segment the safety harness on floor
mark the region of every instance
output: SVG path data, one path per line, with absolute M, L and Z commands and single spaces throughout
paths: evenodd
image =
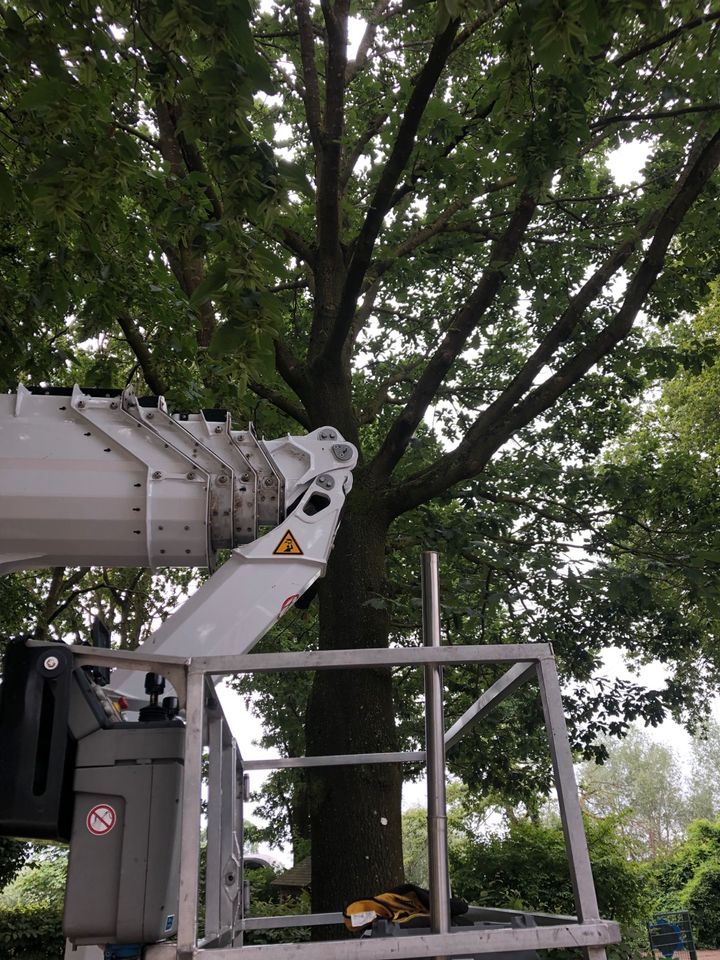
M 344 922 L 347 929 L 355 933 L 360 933 L 372 924 L 378 917 L 405 926 L 428 926 L 430 922 L 430 911 L 429 892 L 412 884 L 404 884 L 367 899 L 356 900 L 348 904 L 343 911 Z M 458 898 L 452 898 L 450 902 L 451 916 L 455 917 L 467 912 L 468 906 L 466 902 Z

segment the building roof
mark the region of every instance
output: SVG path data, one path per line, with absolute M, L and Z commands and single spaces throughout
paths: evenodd
M 308 856 L 294 865 L 293 867 L 280 874 L 271 881 L 271 885 L 281 887 L 286 887 L 302 889 L 309 888 L 311 883 L 311 858 Z

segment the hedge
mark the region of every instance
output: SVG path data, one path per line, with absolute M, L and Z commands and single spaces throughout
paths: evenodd
M 62 932 L 62 906 L 46 903 L 44 904 L 20 905 L 9 908 L 0 909 L 0 960 L 63 960 L 65 947 L 65 939 Z

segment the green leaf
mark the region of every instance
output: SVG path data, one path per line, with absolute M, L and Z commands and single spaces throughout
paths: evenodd
M 13 181 L 4 165 L 0 164 L 0 209 L 9 212 L 16 208 L 16 198 L 15 189 Z
M 43 77 L 31 80 L 18 103 L 19 109 L 31 112 L 47 112 L 58 103 L 65 100 L 71 92 L 69 86 L 65 81 L 56 78 Z
M 218 358 L 228 357 L 236 353 L 247 345 L 247 332 L 241 324 L 234 322 L 228 321 L 218 326 L 214 332 L 208 351 L 211 356 Z
M 227 278 L 228 269 L 226 263 L 221 263 L 215 265 L 207 274 L 203 281 L 197 286 L 189 299 L 190 306 L 195 307 L 199 306 L 212 299 L 221 290 L 225 283 Z

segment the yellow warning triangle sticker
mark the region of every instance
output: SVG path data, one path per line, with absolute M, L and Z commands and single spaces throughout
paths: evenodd
M 276 555 L 292 556 L 303 555 L 303 552 L 292 532 L 289 529 L 284 535 L 276 548 L 273 552 Z

